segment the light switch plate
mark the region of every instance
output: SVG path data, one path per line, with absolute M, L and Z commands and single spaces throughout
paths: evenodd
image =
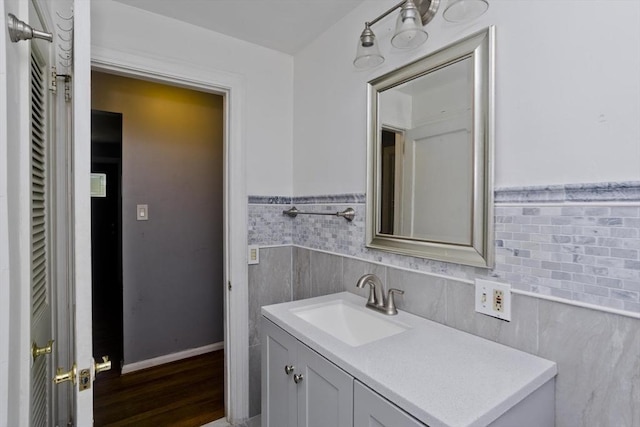
M 484 314 L 504 320 L 511 321 L 511 285 L 482 279 L 475 279 L 475 311 Z
M 249 245 L 248 248 L 248 264 L 259 264 L 259 246 L 257 245 Z
M 144 221 L 148 220 L 148 205 L 146 204 L 138 204 L 137 207 L 137 220 L 140 221 Z

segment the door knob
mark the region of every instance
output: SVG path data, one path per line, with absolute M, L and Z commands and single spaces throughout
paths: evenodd
M 33 342 L 32 347 L 32 355 L 34 360 L 38 357 L 44 355 L 53 353 L 52 352 L 54 340 L 49 340 L 48 344 L 44 347 L 38 347 L 37 342 Z
M 103 362 L 95 362 L 95 373 L 97 374 L 101 372 L 107 371 L 111 369 L 111 361 L 110 361 L 108 356 L 103 356 L 102 358 Z
M 295 367 L 292 365 L 286 365 L 285 367 L 285 371 L 287 375 L 289 375 L 293 372 L 294 372 Z
M 297 384 L 303 381 L 304 377 L 303 378 L 303 374 L 295 374 L 293 378 L 295 383 Z
M 57 374 L 55 375 L 53 380 L 55 384 L 59 384 L 64 382 L 69 381 L 73 382 L 75 385 L 76 373 L 76 365 L 74 364 L 71 369 L 67 372 L 62 368 L 58 368 L 57 370 Z

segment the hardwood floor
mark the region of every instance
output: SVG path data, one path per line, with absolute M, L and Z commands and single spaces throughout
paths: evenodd
M 165 426 L 198 427 L 210 422 L 224 417 L 224 350 L 214 352 L 140 371 L 122 375 L 116 370 L 99 374 L 94 384 L 94 423 L 95 427 L 108 426 Z

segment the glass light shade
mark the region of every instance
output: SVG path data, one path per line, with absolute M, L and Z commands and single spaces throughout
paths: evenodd
M 381 64 L 384 62 L 384 58 L 381 54 L 377 43 L 376 44 L 375 36 L 367 24 L 358 42 L 356 57 L 353 63 L 356 68 L 361 69 L 372 68 Z
M 424 43 L 427 39 L 428 35 L 423 26 L 420 14 L 412 0 L 407 0 L 403 6 L 397 20 L 395 33 L 391 40 L 391 44 L 395 47 L 401 49 L 408 49 L 417 47 Z
M 450 0 L 446 8 L 443 13 L 443 16 L 447 21 L 457 23 L 469 21 L 477 18 L 486 12 L 489 7 L 489 4 L 487 0 Z

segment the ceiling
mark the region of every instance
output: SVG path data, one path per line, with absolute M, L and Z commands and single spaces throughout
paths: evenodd
M 364 0 L 114 0 L 118 2 L 182 21 L 220 33 L 292 55 L 296 53 L 357 6 Z

